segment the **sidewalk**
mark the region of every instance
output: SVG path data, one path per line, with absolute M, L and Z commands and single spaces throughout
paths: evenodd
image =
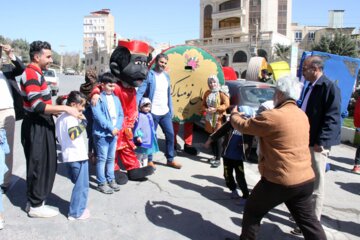
M 96 185 L 93 167 L 90 181 L 91 187 L 89 194 L 89 208 L 91 212 L 91 219 L 83 221 L 67 221 L 67 214 L 69 201 L 73 185 L 64 175 L 65 168 L 60 163 L 51 197 L 46 204 L 58 207 L 61 213 L 59 216 L 49 219 L 33 219 L 28 217 L 24 211 L 26 201 L 25 162 L 17 159 L 16 166 L 18 177 L 17 181 L 4 199 L 6 228 L 0 232 L 0 239 L 18 240 L 23 239 L 102 239 L 143 240 L 156 239 L 160 240 L 173 239 L 213 240 L 229 238 L 238 239 L 241 229 L 243 207 L 238 204 L 238 200 L 230 199 L 230 193 L 224 184 L 222 167 L 212 169 L 206 160 L 211 156 L 204 152 L 194 158 L 180 151 L 176 159 L 183 164 L 183 169 L 177 170 L 166 166 L 166 160 L 162 153 L 157 154 L 155 158 L 157 169 L 148 181 L 140 182 L 129 181 L 120 191 L 111 195 L 105 195 L 93 189 Z M 322 223 L 327 226 L 325 230 L 329 239 L 360 239 L 360 207 L 359 203 L 360 183 L 360 176 L 349 172 L 352 166 L 355 148 L 341 145 L 333 148 L 331 157 L 332 169 L 327 174 L 326 196 L 323 213 Z M 289 234 L 294 225 L 289 219 L 289 213 L 283 204 L 266 215 L 262 222 L 259 239 L 303 239 Z M 245 163 L 246 179 L 251 190 L 259 179 L 257 164 Z M 203 143 L 206 137 L 204 133 L 195 132 L 196 136 L 195 143 Z M 164 135 L 158 130 L 160 147 L 164 145 Z M 183 142 L 179 139 L 179 143 L 183 146 Z

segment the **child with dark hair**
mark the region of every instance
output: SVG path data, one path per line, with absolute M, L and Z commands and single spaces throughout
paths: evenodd
M 223 149 L 222 156 L 224 164 L 224 177 L 226 185 L 231 192 L 231 198 L 236 199 L 240 198 L 240 197 L 237 191 L 236 181 L 242 193 L 242 198 L 240 202 L 241 205 L 245 203 L 247 198 L 249 197 L 249 192 L 246 181 L 243 161 L 245 160 L 244 143 L 243 134 L 236 130 L 232 128 L 230 121 L 225 122 L 219 129 L 210 135 L 208 139 L 204 145 L 207 149 L 210 147 L 212 142 L 224 136 L 225 136 Z M 251 117 L 255 116 L 255 111 L 251 107 L 245 106 L 239 106 L 239 112 L 245 112 L 247 117 Z M 232 173 L 235 172 L 236 182 Z
M 68 218 L 70 220 L 82 220 L 90 217 L 90 213 L 87 208 L 87 204 L 89 187 L 88 159 L 86 147 L 84 143 L 83 134 L 86 127 L 86 118 L 82 115 L 78 118 L 73 117 L 67 113 L 63 113 L 56 121 L 56 135 L 61 147 L 62 161 L 66 163 L 69 169 L 69 176 L 74 185 L 71 197 Z M 67 97 L 61 96 L 55 101 L 59 104 L 63 104 L 66 98 L 66 105 L 77 109 L 81 114 L 84 109 L 86 100 L 84 95 L 78 91 L 72 91 Z
M 115 191 L 120 191 L 120 186 L 115 182 L 114 167 L 114 163 L 118 132 L 121 129 L 124 117 L 122 106 L 119 99 L 113 92 L 115 88 L 116 79 L 114 75 L 109 72 L 107 72 L 100 76 L 101 87 L 102 91 L 99 98 L 98 102 L 95 106 L 91 106 L 93 114 L 93 137 L 97 155 L 96 172 L 98 185 L 97 189 L 101 192 L 107 194 L 111 194 Z

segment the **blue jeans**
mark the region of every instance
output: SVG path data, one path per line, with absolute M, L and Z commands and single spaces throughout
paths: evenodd
M 168 162 L 172 162 L 174 159 L 174 131 L 172 121 L 172 117 L 169 111 L 167 114 L 163 115 L 158 115 L 152 114 L 154 122 L 155 132 L 157 129 L 157 127 L 159 124 L 165 136 L 166 145 L 165 156 L 166 157 Z M 153 155 L 149 155 L 148 157 L 148 161 L 152 161 L 153 157 Z
M 107 182 L 110 182 L 115 178 L 114 173 L 114 161 L 117 141 L 117 137 L 102 137 L 95 135 L 94 136 L 94 144 L 96 149 L 97 159 L 96 168 L 96 172 L 98 184 L 103 184 Z
M 71 180 L 74 185 L 72 192 L 69 209 L 69 216 L 76 218 L 80 217 L 83 213 L 87 206 L 88 193 L 89 189 L 89 178 L 88 163 L 88 159 L 83 161 L 69 162 L 66 163 L 68 167 L 69 176 Z

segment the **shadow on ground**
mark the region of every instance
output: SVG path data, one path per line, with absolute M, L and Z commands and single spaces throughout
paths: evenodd
M 172 230 L 188 238 L 193 240 L 214 239 L 223 239 L 227 238 L 234 239 L 238 239 L 238 235 L 234 233 L 228 231 L 216 225 L 209 221 L 203 219 L 203 217 L 199 213 L 170 203 L 165 201 L 156 201 L 152 202 L 148 201 L 145 207 L 145 212 L 147 217 L 154 225 L 168 229 Z
M 7 196 L 14 207 L 18 207 L 23 210 L 25 215 L 25 208 L 27 200 L 26 193 L 26 188 L 27 188 L 25 179 L 19 178 L 15 185 L 7 192 Z M 51 193 L 46 201 L 46 204 L 50 206 L 55 206 L 53 207 L 58 208 L 61 214 L 67 217 L 69 205 L 69 201 L 67 201 L 61 198 L 55 194 Z

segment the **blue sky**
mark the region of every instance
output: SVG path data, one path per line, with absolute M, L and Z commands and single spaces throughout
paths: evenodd
M 110 8 L 115 18 L 115 30 L 118 36 L 129 38 L 146 39 L 150 40 L 154 43 L 161 42 L 168 42 L 173 45 L 182 43 L 186 40 L 199 38 L 200 6 L 200 0 L 125 0 L 62 0 L 58 1 L 50 0 L 13 0 L 1 2 L 0 27 L 0 35 L 13 39 L 22 38 L 30 42 L 36 40 L 45 40 L 51 43 L 53 48 L 59 52 L 78 52 L 82 50 L 83 17 L 91 12 L 105 8 Z M 345 9 L 344 25 L 360 28 L 360 19 L 357 13 L 360 6 L 360 0 L 293 0 L 293 21 L 305 25 L 327 26 L 328 22 L 328 10 L 337 9 Z

